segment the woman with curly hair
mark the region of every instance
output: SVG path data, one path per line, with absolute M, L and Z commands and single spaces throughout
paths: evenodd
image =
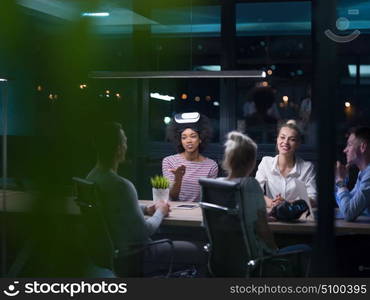
M 202 114 L 196 123 L 177 123 L 173 121 L 168 128 L 168 137 L 177 146 L 178 154 L 168 156 L 163 159 L 162 166 L 163 176 L 167 177 L 171 182 L 170 191 L 170 198 L 174 201 L 181 201 L 198 202 L 200 199 L 200 186 L 198 182 L 199 178 L 203 177 L 216 178 L 218 174 L 218 167 L 216 162 L 202 155 L 201 153 L 211 138 L 212 132 L 209 119 Z

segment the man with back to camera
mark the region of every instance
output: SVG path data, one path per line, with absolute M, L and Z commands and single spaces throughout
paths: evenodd
M 341 213 L 346 221 L 354 221 L 358 216 L 363 215 L 370 216 L 370 127 L 357 127 L 350 130 L 350 134 L 348 138 L 346 147 L 343 152 L 346 154 L 347 164 L 346 166 L 337 161 L 335 171 L 336 193 L 336 200 Z M 358 177 L 354 187 L 350 192 L 347 186 L 345 180 L 348 175 L 348 165 L 356 165 L 359 170 Z
M 111 236 L 115 246 L 120 250 L 120 253 L 125 253 L 134 244 L 144 244 L 150 241 L 150 236 L 154 234 L 159 227 L 164 217 L 168 215 L 170 210 L 168 203 L 160 202 L 148 206 L 140 205 L 138 201 L 137 191 L 132 183 L 128 180 L 118 175 L 118 165 L 124 161 L 127 148 L 127 139 L 123 130 L 119 123 L 109 122 L 101 125 L 96 131 L 94 141 L 97 153 L 97 162 L 95 166 L 88 175 L 87 179 L 96 183 L 98 188 L 103 210 Z M 201 264 L 203 258 L 198 255 L 199 251 L 195 245 L 189 242 L 177 241 L 173 241 L 175 268 L 177 263 L 180 267 Z M 145 252 L 144 259 L 151 271 L 155 271 L 168 264 L 171 251 L 171 247 L 167 242 L 150 247 Z M 151 215 L 151 217 L 145 219 L 144 214 Z M 117 270 L 119 274 L 119 268 Z

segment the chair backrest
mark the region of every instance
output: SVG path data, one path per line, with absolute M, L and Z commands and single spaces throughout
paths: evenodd
M 247 273 L 247 264 L 250 259 L 250 252 L 247 240 L 245 236 L 240 207 L 240 184 L 232 181 L 203 178 L 199 180 L 201 187 L 201 200 L 200 205 L 202 209 L 203 219 L 211 246 L 211 251 L 209 261 L 209 268 L 213 275 L 219 277 L 244 277 Z
M 82 221 L 85 228 L 84 238 L 84 244 L 86 253 L 98 267 L 108 268 L 108 269 L 113 270 L 113 261 L 116 254 L 112 240 L 109 233 L 108 228 L 103 215 L 96 185 L 92 182 L 81 178 L 73 177 L 72 179 L 75 184 L 76 192 L 75 202 L 79 206 L 81 214 Z

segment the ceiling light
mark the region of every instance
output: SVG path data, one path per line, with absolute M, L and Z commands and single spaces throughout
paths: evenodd
M 175 99 L 175 97 L 167 95 L 162 95 L 158 93 L 150 93 L 150 97 L 156 99 L 167 101 L 171 101 Z
M 107 12 L 86 12 L 81 14 L 83 15 L 81 16 L 86 17 L 107 17 L 111 14 Z
M 202 71 L 221 71 L 221 66 L 219 65 L 201 65 L 203 66 L 198 66 L 194 68 L 195 70 Z
M 231 70 L 229 71 L 216 71 L 218 72 L 210 71 L 164 71 L 142 72 L 121 72 L 103 71 L 99 71 L 91 72 L 90 75 L 91 78 L 111 79 L 130 78 L 146 79 L 147 78 L 163 78 L 167 79 L 172 78 L 217 78 L 215 79 L 224 78 L 266 78 L 266 72 L 261 70 Z
M 164 122 L 165 124 L 169 124 L 171 122 L 171 118 L 167 116 L 165 117 L 164 118 Z

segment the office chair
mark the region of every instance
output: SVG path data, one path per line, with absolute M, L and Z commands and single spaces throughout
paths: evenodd
M 203 178 L 199 180 L 202 192 L 200 205 L 202 210 L 204 223 L 210 243 L 209 248 L 210 255 L 209 256 L 208 267 L 211 274 L 216 277 L 251 277 L 298 276 L 301 271 L 296 269 L 294 258 L 299 261 L 294 255 L 299 255 L 302 251 L 295 251 L 282 255 L 258 256 L 256 249 L 256 242 L 248 233 L 245 223 L 241 198 L 240 184 L 235 182 L 213 179 Z
M 84 243 L 86 254 L 97 268 L 101 268 L 111 270 L 113 274 L 119 277 L 143 277 L 143 255 L 145 250 L 155 245 L 163 243 L 169 243 L 172 250 L 167 271 L 163 276 L 168 277 L 172 273 L 173 259 L 173 244 L 171 240 L 167 239 L 156 240 L 145 244 L 132 244 L 126 252 L 121 252 L 115 246 L 110 234 L 103 212 L 98 189 L 95 183 L 89 181 L 78 177 L 71 178 L 75 183 L 77 195 L 74 200 L 80 209 L 82 220 L 86 230 Z M 163 274 L 154 274 L 160 276 Z
M 76 196 L 74 200 L 80 209 L 82 222 L 85 230 L 83 236 L 84 237 L 83 242 L 86 256 L 91 259 L 92 264 L 98 269 L 100 268 L 109 270 L 115 275 L 114 266 L 114 260 L 117 256 L 118 252 L 114 247 L 105 221 L 100 207 L 100 203 L 98 199 L 97 189 L 94 183 L 81 178 L 73 177 L 72 179 L 75 184 L 76 192 Z

